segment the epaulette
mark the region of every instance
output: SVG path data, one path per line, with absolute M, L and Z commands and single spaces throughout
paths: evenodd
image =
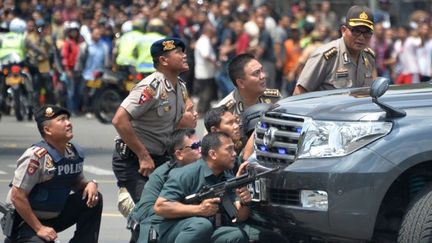
M 228 101 L 225 105 L 226 109 L 231 110 L 234 106 L 236 102 L 235 101 L 231 99 L 231 100 Z
M 336 47 L 332 47 L 332 48 L 326 51 L 325 51 L 323 55 L 326 60 L 328 60 L 333 57 L 337 54 L 337 50 Z
M 39 159 L 43 157 L 48 152 L 47 149 L 46 149 L 42 147 L 38 148 L 34 153 L 34 155 L 36 155 Z
M 279 90 L 277 89 L 266 89 L 263 94 L 265 96 L 269 97 L 280 98 L 281 96 L 281 94 Z
M 370 48 L 365 48 L 364 51 L 369 54 L 372 55 L 373 58 L 375 58 L 375 52 Z

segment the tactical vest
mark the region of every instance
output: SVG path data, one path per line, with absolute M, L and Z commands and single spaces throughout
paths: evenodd
M 47 181 L 35 185 L 35 186 L 30 193 L 29 200 L 32 209 L 41 211 L 56 212 L 62 211 L 70 193 L 73 185 L 77 182 L 78 177 L 82 171 L 84 158 L 82 151 L 77 147 L 73 145 L 71 147 L 75 154 L 75 158 L 66 158 L 58 153 L 57 151 L 44 141 L 42 141 L 34 145 L 36 146 L 45 148 L 53 160 L 52 163 L 53 168 L 48 172 L 53 174 L 53 178 Z M 44 170 L 51 166 L 46 164 L 45 164 Z
M 1 36 L 0 59 L 12 53 L 16 53 L 20 56 L 21 60 L 24 60 L 24 39 L 25 39 L 23 34 L 19 34 L 14 32 L 9 32 Z
M 166 37 L 156 32 L 148 32 L 142 37 L 140 42 L 138 46 L 137 45 L 138 51 L 138 55 L 137 59 L 136 68 L 137 72 L 144 73 L 150 73 L 155 71 L 155 69 L 153 63 L 153 59 L 151 55 L 150 49 L 152 44 L 156 41 L 164 38 Z
M 140 32 L 135 30 L 133 31 L 125 33 L 121 38 L 120 37 L 118 48 L 118 55 L 116 59 L 116 61 L 117 65 L 124 66 L 132 65 L 133 67 L 136 63 L 136 55 L 134 55 L 134 50 L 138 44 L 143 35 L 144 34 Z

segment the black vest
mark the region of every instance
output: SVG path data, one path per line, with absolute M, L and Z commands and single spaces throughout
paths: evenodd
M 44 164 L 43 173 L 53 174 L 53 178 L 47 181 L 35 185 L 31 191 L 29 197 L 29 201 L 32 209 L 41 211 L 58 212 L 62 211 L 73 186 L 77 181 L 78 177 L 83 169 L 84 156 L 80 148 L 71 144 L 70 148 L 75 153 L 75 157 L 71 158 L 65 158 L 64 155 L 59 154 L 54 148 L 44 141 L 42 141 L 34 145 L 36 146 L 45 148 L 50 156 L 52 157 L 52 167 L 49 169 L 50 165 Z

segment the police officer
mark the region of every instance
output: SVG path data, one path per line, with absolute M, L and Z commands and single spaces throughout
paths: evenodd
M 176 38 L 167 38 L 155 41 L 151 47 L 151 53 L 155 67 L 157 71 L 145 78 L 134 87 L 117 110 L 112 122 L 121 138 L 117 143 L 113 156 L 113 169 L 117 179 L 119 187 L 126 187 L 135 203 L 139 200 L 141 193 L 150 173 L 158 166 L 168 160 L 167 151 L 167 146 L 170 134 L 173 132 L 185 109 L 185 102 L 188 98 L 185 84 L 177 77 L 180 73 L 187 71 L 189 67 L 186 61 L 185 46 L 181 40 Z
M 116 43 L 114 51 L 114 55 L 116 56 L 115 61 L 120 70 L 126 69 L 130 66 L 135 66 L 136 64 L 137 55 L 133 52 L 138 45 L 144 34 L 146 23 L 145 19 L 137 19 L 132 22 L 132 30 L 122 34 L 122 35 Z
M 342 37 L 318 48 L 308 59 L 301 73 L 294 91 L 294 95 L 314 91 L 353 87 L 370 86 L 376 75 L 375 53 L 367 46 L 373 34 L 374 25 L 372 12 L 367 7 L 359 6 L 353 6 L 347 11 L 345 24 L 341 26 Z
M 145 77 L 155 71 L 152 58 L 150 51 L 150 48 L 153 42 L 154 42 L 165 37 L 163 33 L 164 23 L 160 18 L 154 18 L 149 21 L 147 28 L 147 32 L 144 33 L 136 47 L 137 59 L 135 68 L 138 73 L 143 73 Z
M 86 180 L 83 173 L 83 165 L 84 157 L 81 148 L 74 144 L 69 142 L 73 136 L 69 111 L 61 107 L 49 105 L 45 105 L 36 112 L 35 117 L 39 131 L 43 139 L 28 149 L 24 153 L 18 160 L 10 191 L 6 201 L 13 204 L 18 214 L 15 219 L 14 228 L 9 239 L 13 242 L 53 242 L 57 237 L 57 233 L 75 224 L 76 228 L 72 242 L 97 242 L 99 233 L 102 209 L 102 196 L 98 191 L 98 186 L 96 182 Z
M 275 103 L 281 96 L 279 90 L 275 89 L 266 89 L 266 76 L 262 65 L 252 54 L 240 54 L 231 60 L 228 65 L 228 72 L 231 79 L 235 86 L 234 90 L 216 105 L 219 106 L 226 106 L 234 114 L 240 117 L 244 110 L 250 106 L 259 103 Z
M 204 200 L 199 205 L 188 204 L 184 204 L 183 201 L 186 196 L 196 193 L 205 185 L 210 186 L 231 178 L 234 176 L 230 171 L 233 167 L 236 154 L 232 140 L 226 133 L 220 132 L 208 133 L 203 139 L 201 149 L 202 159 L 178 169 L 171 171 L 170 175 L 157 199 L 154 207 L 155 213 L 164 218 L 159 227 L 160 236 L 158 242 L 222 242 L 250 242 L 245 232 L 228 218 L 226 216 L 224 209 L 219 210 L 220 198 L 212 198 Z M 250 211 L 248 206 L 251 201 L 251 195 L 245 186 L 244 188 L 237 189 L 235 193 L 232 191 L 227 192 L 227 196 L 232 200 L 236 198 L 234 204 L 238 211 L 237 221 L 242 221 L 248 218 Z
M 201 149 L 201 141 L 195 133 L 194 129 L 187 128 L 185 129 L 178 129 L 174 131 L 171 137 L 171 142 L 169 148 L 169 152 L 172 156 L 172 160 L 165 163 L 156 169 L 149 177 L 149 179 L 145 186 L 140 200 L 134 208 L 131 214 L 131 218 L 140 224 L 139 238 L 138 242 L 143 243 L 148 242 L 149 236 L 149 232 L 151 225 L 157 232 L 157 226 L 161 219 L 159 216 L 155 215 L 153 208 L 155 202 L 171 170 L 194 162 L 201 158 L 200 147 Z

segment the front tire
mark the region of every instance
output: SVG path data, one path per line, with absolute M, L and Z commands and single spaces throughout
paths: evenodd
M 401 227 L 399 233 L 398 242 L 403 243 L 413 243 L 411 242 L 421 243 L 432 242 L 432 186 L 428 186 L 417 195 L 411 203 L 402 221 Z
M 117 109 L 121 103 L 123 99 L 123 98 L 117 90 L 110 88 L 104 90 L 96 97 L 95 98 L 93 110 L 97 119 L 102 123 L 106 124 L 110 124 L 111 123 Z

